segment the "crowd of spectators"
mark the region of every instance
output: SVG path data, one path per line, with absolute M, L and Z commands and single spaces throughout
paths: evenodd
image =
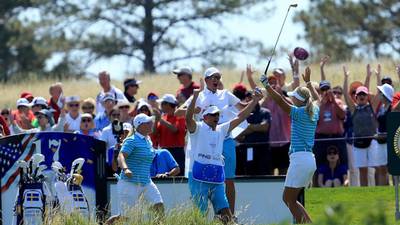
M 132 77 L 123 81 L 124 91 L 111 85 L 110 73 L 104 71 L 99 73 L 98 78 L 101 89 L 96 97 L 82 100 L 79 96 L 64 96 L 62 83 L 55 83 L 49 87 L 49 97 L 33 96 L 29 91 L 22 92 L 16 103 L 15 109 L 2 108 L 0 119 L 1 136 L 32 132 L 54 131 L 59 132 L 71 132 L 92 137 L 106 142 L 108 167 L 111 174 L 118 170 L 115 159 L 124 138 L 134 132 L 134 119 L 137 114 L 143 113 L 154 118 L 153 133 L 150 135 L 153 147 L 158 150 L 151 171 L 152 176 L 163 177 L 185 174 L 185 153 L 187 142 L 187 133 L 184 115 L 180 111 L 180 107 L 189 103 L 193 90 L 205 85 L 202 80 L 198 83 L 193 81 L 193 70 L 189 67 L 182 67 L 172 71 L 181 85 L 176 93 L 159 96 L 155 92 L 148 93 L 146 98 L 137 99 L 135 96 L 142 82 Z M 343 85 L 332 87 L 331 82 L 327 80 L 324 68 L 330 57 L 322 57 L 320 64 L 320 81 L 312 83 L 320 96 L 313 96 L 320 109 L 320 113 L 315 136 L 316 140 L 314 150 L 318 169 L 315 175 L 314 186 L 333 187 L 351 185 L 367 185 L 373 182 L 377 185 L 387 185 L 389 180 L 387 171 L 386 118 L 389 112 L 399 111 L 400 93 L 394 92 L 393 81 L 390 76 L 382 77 L 380 64 L 374 72 L 370 65 L 366 66 L 365 82 L 357 81 L 349 83 L 349 71 L 343 66 Z M 235 137 L 237 164 L 236 175 L 285 175 L 289 164 L 288 154 L 290 143 L 290 117 L 264 92 L 264 98 L 257 105 L 247 120 L 247 124 Z M 299 62 L 289 55 L 292 82 L 286 83 L 288 72 L 280 68 L 275 68 L 268 77 L 269 84 L 290 103 L 287 93 L 300 85 Z M 249 64 L 243 73 L 251 86 L 246 87 L 243 82 L 236 83 L 232 89 L 226 91 L 232 93 L 233 98 L 231 102 L 244 106 L 252 100 L 252 90 L 256 87 L 253 68 Z M 122 123 L 124 132 L 123 136 L 117 137 L 113 131 L 114 120 Z M 370 80 L 374 73 L 378 83 L 371 88 L 376 94 L 370 91 Z M 223 83 L 217 80 L 219 89 L 224 89 Z M 396 73 L 400 78 L 400 68 L 396 67 Z M 239 113 L 232 106 L 231 113 Z

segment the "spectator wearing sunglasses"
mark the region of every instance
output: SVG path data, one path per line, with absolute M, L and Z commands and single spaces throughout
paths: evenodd
M 11 134 L 10 131 L 9 127 L 10 123 L 9 119 L 10 111 L 9 109 L 3 109 L 1 110 L 0 121 L 0 125 L 1 125 L 3 130 L 4 136 L 7 136 Z
M 42 97 L 35 97 L 31 103 L 32 107 L 31 108 L 32 112 L 35 114 L 41 110 L 44 109 L 48 109 L 48 107 L 46 99 Z M 39 126 L 38 121 L 35 117 L 32 122 L 32 126 L 36 128 Z
M 96 117 L 95 112 L 95 104 L 96 106 L 95 100 L 91 98 L 86 98 L 88 99 L 83 100 L 81 107 L 82 112 L 85 113 L 91 114 L 94 119 Z
M 80 127 L 79 131 L 76 133 L 93 137 L 99 140 L 100 136 L 99 132 L 96 131 L 95 126 L 92 115 L 88 113 L 83 113 L 81 116 Z
M 67 112 L 66 119 L 66 123 L 67 123 L 66 127 L 66 131 L 74 132 L 80 130 L 81 114 L 79 110 L 80 110 L 80 100 L 79 96 L 69 96 L 65 98 L 65 102 L 67 107 L 68 114 Z
M 120 117 L 119 120 L 124 123 L 130 123 L 132 126 L 133 124 L 133 117 L 131 117 L 130 113 L 129 113 L 131 109 L 131 104 L 129 101 L 125 100 L 120 100 L 115 107 L 116 108 L 118 109 L 120 113 Z
M 100 131 L 110 124 L 111 122 L 109 116 L 109 115 L 111 111 L 114 107 L 116 103 L 117 100 L 115 99 L 114 95 L 110 94 L 105 94 L 102 100 L 102 106 L 104 110 L 102 112 L 98 112 L 94 120 L 95 120 L 95 125 L 96 129 Z
M 143 81 L 136 80 L 135 78 L 127 78 L 129 79 L 125 79 L 123 83 L 124 83 L 124 95 L 128 102 L 133 103 L 136 101 L 135 95 L 137 94 L 139 88 L 139 84 Z M 119 98 L 118 100 L 120 100 Z
M 65 110 L 61 110 L 60 118 L 57 124 L 54 123 L 54 121 L 53 116 L 51 111 L 47 109 L 43 109 L 35 113 L 35 115 L 38 121 L 38 128 L 26 129 L 21 128 L 15 121 L 11 121 L 12 125 L 11 127 L 14 133 L 15 134 L 24 133 L 45 132 L 57 131 L 58 132 L 63 132 L 66 119 L 66 115 Z
M 340 163 L 339 151 L 336 146 L 329 146 L 326 151 L 326 162 L 318 168 L 318 187 L 324 187 L 329 188 L 333 187 L 348 186 L 347 167 L 345 164 Z
M 176 93 L 176 97 L 178 101 L 179 104 L 183 104 L 193 93 L 193 90 L 196 89 L 200 88 L 199 84 L 195 83 L 192 79 L 193 72 L 191 68 L 187 66 L 179 68 L 173 70 L 172 73 L 176 75 L 179 82 L 181 84 L 179 88 Z

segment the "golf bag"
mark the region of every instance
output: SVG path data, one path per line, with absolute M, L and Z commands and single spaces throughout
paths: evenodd
M 79 158 L 74 160 L 72 164 L 70 173 L 66 175 L 66 172 L 61 163 L 57 161 L 52 163 L 52 169 L 56 174 L 56 180 L 54 184 L 54 188 L 56 197 L 56 202 L 60 209 L 66 213 L 78 212 L 83 216 L 89 219 L 90 217 L 90 210 L 88 201 L 84 192 L 81 185 L 83 177 L 80 173 L 85 160 L 83 158 Z

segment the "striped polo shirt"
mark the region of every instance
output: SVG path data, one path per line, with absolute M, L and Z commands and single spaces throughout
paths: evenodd
M 132 172 L 132 177 L 128 178 L 122 170 L 121 174 L 121 178 L 126 181 L 132 182 L 138 184 L 145 185 L 151 182 L 150 175 L 150 170 L 155 153 L 152 147 L 152 143 L 149 137 L 145 137 L 137 132 L 135 134 L 127 138 L 122 145 L 121 152 L 127 154 L 126 161 L 127 166 Z
M 291 123 L 291 143 L 290 147 L 289 154 L 296 152 L 305 151 L 311 152 L 314 145 L 314 140 L 315 132 L 317 124 L 319 117 L 319 108 L 315 105 L 314 110 L 313 120 L 311 120 L 309 115 L 306 111 L 304 106 L 302 107 L 297 107 L 292 105 L 290 113 Z

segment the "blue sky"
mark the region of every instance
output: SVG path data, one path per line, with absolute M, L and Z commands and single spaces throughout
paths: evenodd
M 294 24 L 292 19 L 296 11 L 304 10 L 308 8 L 308 0 L 275 0 L 267 4 L 274 6 L 274 10 L 264 18 L 250 19 L 244 19 L 240 17 L 230 18 L 229 21 L 224 21 L 224 29 L 226 29 L 233 33 L 247 34 L 245 35 L 253 40 L 259 40 L 263 42 L 265 46 L 273 46 L 277 37 L 285 15 L 289 5 L 295 3 L 299 4 L 297 8 L 292 8 L 289 14 L 277 48 L 284 47 L 289 49 L 293 49 L 298 46 L 301 46 L 307 49 L 309 47 L 304 40 L 298 40 L 297 36 L 304 33 L 303 27 L 300 23 Z M 105 70 L 110 72 L 113 79 L 122 80 L 126 75 L 126 71 L 130 68 L 140 68 L 140 65 L 120 57 L 106 60 L 102 60 L 94 64 L 87 69 L 87 73 L 96 74 L 100 71 Z M 256 69 L 263 70 L 268 59 L 262 60 L 266 62 L 261 64 L 256 65 L 256 59 L 242 56 L 236 56 L 235 61 L 238 68 L 245 68 L 246 64 L 250 63 L 254 65 Z M 273 59 L 270 68 L 278 67 L 288 68 L 288 63 L 285 57 L 283 56 L 278 58 Z M 178 64 L 178 65 L 187 64 L 194 68 L 197 73 L 201 73 L 201 66 L 198 60 L 189 60 Z

